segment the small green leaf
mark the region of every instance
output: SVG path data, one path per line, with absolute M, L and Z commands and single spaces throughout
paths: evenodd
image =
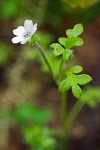
M 74 33 L 75 37 L 79 36 L 83 31 L 83 25 L 81 24 L 77 24 L 75 25 L 73 31 L 74 29 Z
M 75 74 L 79 73 L 83 71 L 83 67 L 82 67 L 78 65 L 73 67 L 70 69 L 71 72 Z
M 84 41 L 79 37 L 74 38 L 77 40 L 74 41 L 75 43 L 74 47 L 75 46 L 82 46 L 84 43 Z
M 66 31 L 66 35 L 69 37 L 73 37 L 74 35 L 73 29 L 69 29 Z
M 49 46 L 52 48 L 54 48 L 54 55 L 57 56 L 61 55 L 63 53 L 64 49 L 60 44 L 56 43 L 52 44 Z
M 71 50 L 65 50 L 63 53 L 63 59 L 64 61 L 70 59 L 73 55 L 73 51 Z
M 77 75 L 77 82 L 79 85 L 83 85 L 88 83 L 93 80 L 92 79 L 89 75 L 84 74 L 80 75 Z
M 69 81 L 66 79 L 62 81 L 59 85 L 59 90 L 60 92 L 64 92 L 70 89 L 71 86 L 70 85 Z
M 76 84 L 72 86 L 72 94 L 73 94 L 75 98 L 80 99 L 81 97 L 82 91 L 80 87 Z
M 70 37 L 66 38 L 59 38 L 59 40 L 60 44 L 61 44 L 68 49 L 70 49 L 75 46 L 82 46 L 84 44 L 83 40 L 79 37 Z
M 67 48 L 69 49 L 75 46 L 82 46 L 84 42 L 83 41 L 81 38 L 77 37 L 71 37 L 66 39 L 66 43 L 65 43 Z
M 83 31 L 83 27 L 82 24 L 76 24 L 73 29 L 68 29 L 66 32 L 67 36 L 70 37 L 76 37 L 80 35 Z
M 58 39 L 59 43 L 65 47 L 66 47 L 66 38 L 62 37 Z

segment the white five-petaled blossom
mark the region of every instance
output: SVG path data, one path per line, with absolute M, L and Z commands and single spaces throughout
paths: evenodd
M 13 30 L 13 34 L 16 36 L 13 38 L 12 39 L 12 43 L 16 44 L 17 43 L 25 44 L 25 43 L 31 39 L 32 35 L 36 32 L 37 28 L 37 23 L 34 24 L 34 26 L 32 20 L 25 20 L 24 25 L 25 26 L 20 26 L 17 28 Z

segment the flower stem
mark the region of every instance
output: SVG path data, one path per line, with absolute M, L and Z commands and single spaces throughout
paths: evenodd
M 35 43 L 35 44 L 37 47 L 43 58 L 52 76 L 57 85 L 58 85 L 58 83 L 57 79 L 56 79 L 51 67 L 48 61 L 44 51 L 40 45 L 36 42 Z
M 62 81 L 63 77 L 63 68 L 64 62 L 63 57 L 61 57 L 61 61 L 59 70 L 60 76 L 60 81 Z
M 67 117 L 65 122 L 63 130 L 63 134 L 66 136 L 67 135 L 68 137 L 70 129 L 72 127 L 73 123 L 75 120 L 77 116 L 83 107 L 84 105 L 85 104 L 81 101 L 77 101 L 74 105 L 71 111 Z

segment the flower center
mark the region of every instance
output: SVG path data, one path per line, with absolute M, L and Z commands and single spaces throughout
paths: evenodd
M 26 32 L 24 35 L 25 39 L 26 38 L 30 36 L 30 32 Z

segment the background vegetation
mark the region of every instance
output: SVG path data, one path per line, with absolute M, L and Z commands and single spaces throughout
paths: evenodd
M 59 139 L 57 135 L 60 131 L 60 98 L 59 93 L 54 82 L 51 78 L 49 74 L 48 70 L 43 60 L 40 56 L 35 46 L 34 50 L 28 46 L 14 45 L 11 43 L 11 39 L 13 36 L 12 30 L 21 24 L 22 26 L 25 19 L 32 19 L 34 23 L 37 22 L 38 24 L 38 29 L 37 34 L 40 38 L 39 42 L 45 50 L 54 72 L 57 77 L 58 71 L 59 61 L 52 56 L 51 49 L 49 49 L 50 44 L 57 41 L 58 37 L 65 36 L 66 29 L 71 28 L 77 23 L 81 22 L 84 26 L 84 33 L 82 34 L 85 44 L 80 48 L 76 47 L 74 52 L 77 58 L 67 64 L 67 68 L 75 64 L 79 63 L 85 68 L 84 72 L 92 76 L 93 81 L 83 96 L 83 100 L 87 102 L 88 100 L 88 105 L 84 107 L 74 124 L 70 131 L 69 146 L 68 150 L 100 150 L 100 108 L 99 104 L 100 98 L 100 67 L 99 63 L 100 55 L 99 49 L 100 29 L 100 4 L 99 0 L 38 0 L 1 0 L 0 3 L 0 149 L 5 150 L 9 148 L 11 150 L 28 150 L 32 149 L 41 150 L 49 150 L 56 149 L 60 148 Z M 75 101 L 70 91 L 68 94 L 69 101 L 68 102 L 68 111 L 70 110 Z M 24 57 L 18 58 L 24 53 Z M 56 130 L 57 134 L 54 134 Z

